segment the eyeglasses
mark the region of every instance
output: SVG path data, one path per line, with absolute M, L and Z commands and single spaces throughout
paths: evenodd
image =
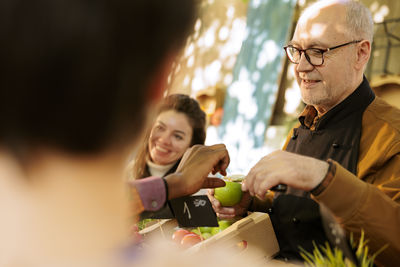
M 325 49 L 313 48 L 309 48 L 304 50 L 300 49 L 297 48 L 291 45 L 285 46 L 284 48 L 288 57 L 291 62 L 295 64 L 299 64 L 301 57 L 302 52 L 303 52 L 305 57 L 310 64 L 314 66 L 319 66 L 323 64 L 324 62 L 324 53 L 341 47 L 355 43 L 361 42 L 363 40 L 356 40 L 349 42 L 339 45 Z

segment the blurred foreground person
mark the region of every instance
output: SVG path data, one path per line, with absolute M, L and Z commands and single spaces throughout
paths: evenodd
M 294 72 L 301 91 L 302 100 L 308 105 L 299 117 L 299 125 L 292 129 L 284 146 L 284 151 L 277 151 L 262 158 L 249 172 L 244 182 L 242 189 L 257 197 L 251 204 L 246 198 L 235 208 L 223 208 L 214 203 L 216 211 L 225 216 L 233 216 L 237 212 L 243 212 L 248 208 L 269 211 L 280 246 L 280 257 L 288 259 L 300 259 L 299 246 L 312 252 L 314 243 L 324 245 L 327 239 L 321 224 L 319 204 L 328 207 L 345 230 L 347 234 L 354 233 L 357 238 L 363 229 L 371 255 L 388 245 L 378 256 L 376 262 L 388 266 L 399 266 L 400 260 L 400 111 L 374 95 L 363 73 L 370 57 L 373 34 L 373 22 L 369 10 L 359 2 L 346 0 L 319 1 L 307 8 L 300 17 L 292 39 L 285 48 L 288 58 L 294 65 Z M 290 187 L 285 194 L 276 194 L 271 207 L 256 206 L 258 199 L 264 199 L 268 190 L 279 184 L 285 184 Z M 213 203 L 217 200 L 211 196 Z
M 0 75 L 0 210 L 3 215 L 0 221 L 0 266 L 101 266 L 118 254 L 118 250 L 128 242 L 131 217 L 146 209 L 146 199 L 137 194 L 135 187 L 128 188 L 122 176 L 127 155 L 136 147 L 148 114 L 159 100 L 173 59 L 185 41 L 195 19 L 195 2 L 188 0 L 158 1 L 154 0 L 112 1 L 5 0 L 0 2 L 0 35 L 6 38 L 0 43 L 1 70 Z M 210 147 L 196 147 L 189 151 L 175 173 L 162 179 L 157 177 L 144 186 L 137 185 L 139 193 L 145 195 L 146 186 L 160 185 L 153 191 L 164 197 L 161 201 L 195 192 L 203 186 L 222 185 L 206 176 L 211 171 L 224 173 L 230 159 L 223 144 Z

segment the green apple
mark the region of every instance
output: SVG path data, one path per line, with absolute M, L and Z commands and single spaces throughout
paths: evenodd
M 224 230 L 229 227 L 232 223 L 231 221 L 227 220 L 218 220 L 218 225 L 220 226 L 216 227 L 211 227 L 211 235 L 214 235 Z
M 201 233 L 211 233 L 212 227 L 199 227 Z
M 226 220 L 219 220 L 218 223 L 220 229 L 223 230 L 229 227 L 232 223 L 230 221 Z
M 242 182 L 245 178 L 246 176 L 242 174 L 233 174 L 231 175 L 227 177 L 226 177 L 228 181 L 238 182 Z
M 192 228 L 191 232 L 197 234 L 197 235 L 201 235 L 201 231 L 197 228 L 193 229 Z
M 213 236 L 212 235 L 210 232 L 204 232 L 206 233 L 202 233 L 201 235 L 203 239 L 207 239 Z
M 215 189 L 214 197 L 220 202 L 222 206 L 233 206 L 239 203 L 242 197 L 241 183 L 235 183 L 237 182 L 225 181 L 226 185 L 224 187 L 220 187 Z
M 212 227 L 211 234 L 214 235 L 222 231 L 220 227 Z

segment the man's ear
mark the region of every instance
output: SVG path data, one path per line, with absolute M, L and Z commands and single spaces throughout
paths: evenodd
M 357 70 L 364 70 L 365 67 L 370 57 L 371 51 L 371 43 L 367 40 L 362 40 L 357 46 L 356 64 L 355 66 Z
M 175 58 L 175 53 L 171 53 L 173 54 L 168 55 L 155 71 L 153 76 L 149 84 L 147 98 L 148 96 L 148 100 L 151 104 L 155 104 L 159 103 L 162 98 L 166 88 L 167 84 L 167 79 L 172 69 L 172 64 Z

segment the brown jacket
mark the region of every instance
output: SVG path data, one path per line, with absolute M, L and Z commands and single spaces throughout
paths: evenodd
M 377 262 L 386 266 L 400 266 L 400 110 L 391 106 L 377 96 L 364 112 L 362 119 L 362 130 L 357 171 L 357 176 L 348 171 L 336 162 L 336 174 L 326 189 L 314 199 L 325 204 L 334 214 L 347 232 L 359 233 L 363 229 L 368 240 L 368 247 L 372 253 L 377 251 L 388 243 L 388 247 L 377 256 Z M 292 130 L 289 134 L 284 149 L 292 135 Z

